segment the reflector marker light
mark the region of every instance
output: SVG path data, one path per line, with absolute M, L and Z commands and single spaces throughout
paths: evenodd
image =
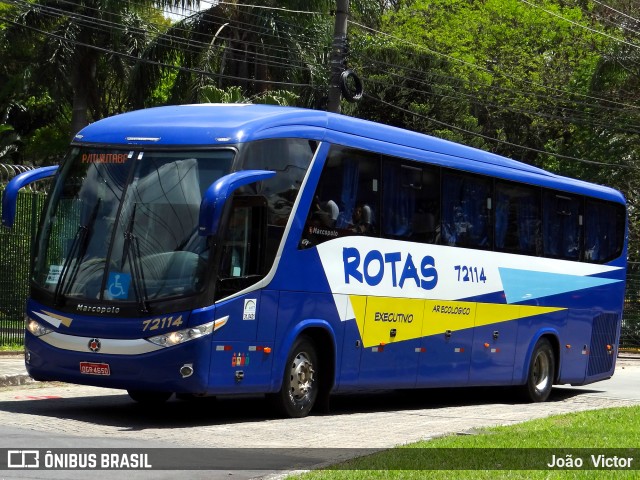
M 263 346 L 249 346 L 248 350 L 251 351 L 256 351 L 260 352 L 261 351 L 267 354 L 271 353 L 272 350 L 271 347 Z
M 215 320 L 213 330 L 215 331 L 224 326 L 227 322 L 229 318 L 229 316 L 225 316 L 225 317 Z

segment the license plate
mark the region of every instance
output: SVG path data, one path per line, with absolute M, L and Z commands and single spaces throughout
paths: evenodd
M 84 362 L 80 362 L 80 371 L 82 374 L 95 375 L 103 375 L 107 376 L 110 375 L 110 368 L 109 364 L 103 363 Z

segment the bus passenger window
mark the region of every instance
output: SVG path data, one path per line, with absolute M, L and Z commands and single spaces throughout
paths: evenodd
M 319 181 L 307 219 L 299 248 L 308 248 L 338 237 L 353 235 L 376 235 L 379 187 L 379 163 L 377 154 L 339 146 L 332 146 Z
M 543 247 L 545 256 L 574 260 L 579 260 L 582 240 L 582 199 L 546 190 L 543 195 Z
M 304 139 L 288 138 L 253 141 L 246 144 L 240 154 L 242 169 L 250 170 L 252 169 L 276 171 L 276 176 L 251 185 L 243 186 L 238 190 L 238 194 L 245 195 L 257 195 L 267 200 L 266 242 L 264 251 L 265 265 L 269 268 L 274 262 L 295 202 L 299 194 L 302 183 L 317 147 L 317 142 Z
M 539 189 L 517 184 L 498 182 L 496 186 L 495 197 L 495 227 L 494 231 L 495 247 L 497 251 L 501 251 L 529 255 L 537 255 L 541 253 L 540 223 L 540 202 Z
M 388 237 L 427 243 L 437 243 L 440 221 L 439 215 L 440 207 L 439 169 L 418 164 L 412 164 L 400 159 L 388 158 L 383 165 L 383 234 Z
M 491 182 L 485 178 L 468 175 L 462 175 L 444 172 L 442 184 L 442 238 L 441 243 L 445 245 L 472 248 L 489 248 L 491 244 L 489 224 L 490 216 L 490 206 Z
M 625 212 L 623 207 L 617 204 L 589 200 L 586 202 L 585 215 L 585 243 L 584 260 L 591 262 L 604 262 L 612 260 L 621 254 L 624 241 L 625 223 Z
M 264 254 L 267 242 L 268 200 L 263 197 L 234 195 L 231 211 L 222 243 L 221 248 L 216 298 L 222 298 L 248 287 L 263 278 L 270 266 Z

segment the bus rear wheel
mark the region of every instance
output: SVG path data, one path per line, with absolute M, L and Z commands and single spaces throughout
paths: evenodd
M 520 393 L 524 400 L 530 402 L 543 402 L 547 400 L 551 392 L 553 384 L 555 371 L 555 356 L 550 342 L 545 338 L 541 338 L 537 343 L 532 354 L 527 377 L 527 381 L 521 388 Z
M 173 394 L 173 392 L 144 391 L 136 390 L 127 390 L 128 395 L 135 401 L 138 403 L 146 405 L 158 405 L 163 403 L 167 401 Z
M 297 339 L 290 352 L 285 366 L 282 386 L 280 391 L 270 398 L 280 414 L 293 418 L 307 417 L 314 405 L 319 392 L 318 357 L 314 345 L 308 337 L 302 336 Z

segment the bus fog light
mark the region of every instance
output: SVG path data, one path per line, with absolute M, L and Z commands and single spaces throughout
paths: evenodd
M 209 323 L 190 328 L 172 332 L 147 338 L 148 341 L 157 345 L 164 347 L 169 347 L 184 343 L 210 334 L 213 332 L 213 322 L 209 322 Z
M 32 319 L 27 317 L 25 320 L 25 328 L 32 334 L 37 337 L 39 337 L 53 332 L 53 329 L 44 326 L 38 322 Z
M 182 377 L 183 378 L 187 378 L 193 375 L 194 371 L 193 366 L 192 364 L 184 364 L 180 369 L 180 373 Z

